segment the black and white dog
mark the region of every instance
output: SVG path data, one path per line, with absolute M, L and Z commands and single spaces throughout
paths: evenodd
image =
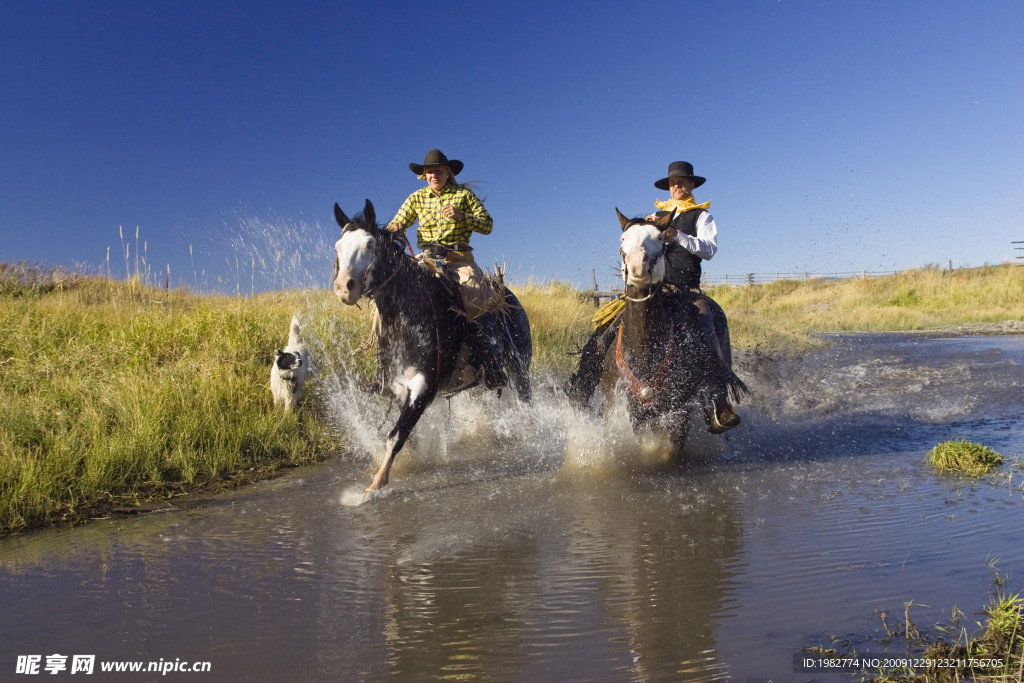
M 301 397 L 307 376 L 310 370 L 310 356 L 308 348 L 301 340 L 301 324 L 297 315 L 293 315 L 290 326 L 288 344 L 284 349 L 276 349 L 271 371 L 270 383 L 275 405 L 283 405 L 285 410 L 291 410 Z

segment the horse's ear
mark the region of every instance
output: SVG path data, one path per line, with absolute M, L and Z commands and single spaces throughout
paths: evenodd
M 338 203 L 335 203 L 334 208 L 334 214 L 337 222 L 340 227 L 344 228 L 350 221 L 340 207 Z
M 625 230 L 630 221 L 630 220 L 621 213 L 616 206 L 616 213 L 623 231 Z
M 376 225 L 375 212 L 374 208 L 370 200 L 366 199 L 363 212 L 363 215 L 369 225 L 374 226 Z
M 654 220 L 653 224 L 663 232 L 669 229 L 672 221 L 676 215 L 676 211 L 674 210 L 670 213 L 668 213 Z

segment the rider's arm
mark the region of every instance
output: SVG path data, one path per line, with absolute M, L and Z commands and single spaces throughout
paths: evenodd
M 477 196 L 471 190 L 466 190 L 458 208 L 463 212 L 464 216 L 462 220 L 473 232 L 477 232 L 481 234 L 490 234 L 493 228 L 493 220 L 484 206 Z
M 717 251 L 717 227 L 713 218 L 709 212 L 703 211 L 696 221 L 696 237 L 686 235 L 681 232 L 677 234 L 676 239 L 687 250 L 704 260 L 710 260 Z
M 407 198 L 387 227 L 388 230 L 395 231 L 405 230 L 409 227 L 417 220 L 418 214 L 416 207 L 415 197 L 415 193 Z

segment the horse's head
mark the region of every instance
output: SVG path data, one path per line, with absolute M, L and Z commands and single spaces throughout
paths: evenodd
M 336 221 L 342 229 L 341 237 L 335 244 L 335 262 L 333 282 L 334 291 L 343 303 L 353 305 L 363 296 L 372 290 L 375 284 L 374 278 L 379 276 L 374 269 L 381 248 L 388 239 L 386 231 L 380 229 L 376 224 L 374 208 L 371 202 L 367 199 L 362 213 L 350 220 L 336 203 L 334 209 Z
M 666 266 L 664 257 L 673 214 L 651 221 L 644 218 L 628 219 L 616 208 L 622 229 L 620 254 L 622 259 L 622 273 L 626 289 L 644 295 L 648 294 L 664 280 Z

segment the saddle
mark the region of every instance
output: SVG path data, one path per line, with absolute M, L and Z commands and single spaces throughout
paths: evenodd
M 418 263 L 439 278 L 446 292 L 452 295 L 459 305 L 456 311 L 472 322 L 487 313 L 499 310 L 505 305 L 503 272 L 497 265 L 493 274 L 482 270 L 474 260 L 471 248 L 465 244 L 464 248 L 443 250 L 427 249 L 417 257 Z

